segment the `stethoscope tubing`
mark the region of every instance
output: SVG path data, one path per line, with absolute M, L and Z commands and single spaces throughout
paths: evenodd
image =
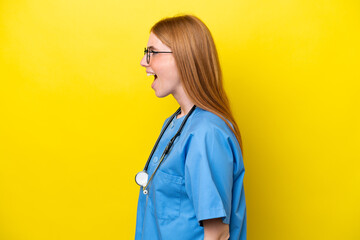
M 195 110 L 196 106 L 194 105 L 191 109 L 187 115 L 176 133 L 169 142 L 166 147 L 162 154 L 158 164 L 154 171 L 148 180 L 145 186 L 142 186 L 143 187 L 143 193 L 147 195 L 147 189 L 146 189 L 157 171 L 160 166 L 168 153 L 170 152 L 171 148 L 177 137 L 179 137 L 184 126 L 190 116 L 193 112 Z M 154 146 L 147 161 L 143 171 L 141 171 L 147 174 L 148 165 L 164 133 L 172 121 L 177 115 L 181 110 L 181 108 L 179 108 L 171 117 L 164 128 L 163 129 Z M 141 186 L 140 184 L 136 181 L 140 186 Z
M 148 168 L 148 166 L 153 155 L 164 133 L 174 118 L 175 117 L 181 112 L 181 108 L 179 107 L 175 113 L 173 114 L 164 127 L 156 141 L 152 150 L 150 154 L 143 170 L 144 171 L 146 172 Z

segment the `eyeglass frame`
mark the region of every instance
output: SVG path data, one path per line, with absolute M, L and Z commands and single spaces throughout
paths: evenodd
M 150 62 L 150 57 L 151 59 L 150 54 L 151 53 L 155 54 L 160 53 L 172 53 L 174 52 L 164 51 L 156 51 L 149 49 L 145 47 L 144 50 L 144 56 L 146 53 L 146 61 L 148 65 Z

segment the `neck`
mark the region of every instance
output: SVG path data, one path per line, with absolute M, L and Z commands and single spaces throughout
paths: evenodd
M 179 118 L 186 115 L 191 109 L 194 105 L 194 104 L 191 100 L 186 94 L 183 89 L 182 90 L 181 94 L 179 94 L 173 95 L 176 100 L 179 104 L 181 108 L 181 111 L 180 114 L 176 117 Z

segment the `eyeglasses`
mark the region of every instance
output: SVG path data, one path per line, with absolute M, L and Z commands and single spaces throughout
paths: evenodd
M 146 60 L 148 65 L 150 62 L 150 58 L 152 52 L 152 54 L 163 53 L 171 53 L 173 52 L 160 51 L 156 51 L 146 48 L 144 50 L 144 56 L 146 53 Z

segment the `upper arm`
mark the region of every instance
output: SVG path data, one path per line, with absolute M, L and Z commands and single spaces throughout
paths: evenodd
M 190 142 L 186 153 L 185 174 L 185 186 L 187 194 L 193 204 L 198 222 L 206 219 L 223 218 L 224 223 L 229 223 L 230 219 L 233 179 L 233 153 L 228 141 L 228 138 L 221 129 L 209 126 L 200 126 L 194 134 Z

